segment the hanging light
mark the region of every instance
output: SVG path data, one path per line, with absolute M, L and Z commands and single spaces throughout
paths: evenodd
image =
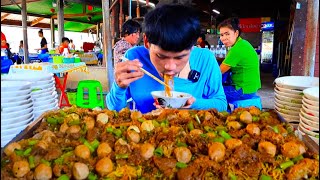
M 217 14 L 221 14 L 220 13 L 218 10 L 214 9 L 212 9 L 213 12 Z

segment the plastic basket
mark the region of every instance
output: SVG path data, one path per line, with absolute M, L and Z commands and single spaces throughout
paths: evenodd
M 63 63 L 63 58 L 65 57 L 61 56 L 53 56 L 53 63 L 58 64 L 59 64 Z
M 67 92 L 67 95 L 69 103 L 73 105 L 76 105 L 76 102 L 77 92 Z
M 75 57 L 74 62 L 77 63 L 81 62 L 81 61 L 80 57 Z
M 63 63 L 74 63 L 75 62 L 75 58 L 73 57 L 71 58 L 63 58 Z

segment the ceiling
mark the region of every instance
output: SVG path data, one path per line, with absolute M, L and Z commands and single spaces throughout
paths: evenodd
M 192 6 L 198 10 L 200 19 L 204 27 L 209 26 L 214 20 L 214 23 L 218 23 L 229 17 L 236 16 L 240 18 L 259 17 L 269 17 L 274 18 L 278 16 L 285 19 L 289 17 L 290 5 L 292 0 L 265 0 L 261 1 L 253 0 L 148 0 L 152 3 L 158 5 L 166 3 L 180 2 Z M 65 4 L 64 8 L 65 22 L 65 31 L 71 31 L 82 32 L 102 21 L 102 15 L 101 0 L 64 0 Z M 49 28 L 50 17 L 56 14 L 57 8 L 52 6 L 56 0 L 27 0 L 27 12 L 29 16 L 42 17 L 42 19 L 36 19 L 28 18 L 28 25 L 34 24 L 32 25 L 35 27 Z M 1 24 L 17 25 L 21 24 L 21 20 L 19 23 L 19 18 L 12 16 L 12 14 L 22 14 L 19 5 L 20 0 L 1 0 Z M 140 1 L 140 13 L 142 17 L 143 15 L 152 9 Z M 135 0 L 132 0 L 132 17 L 136 18 L 136 10 L 137 4 Z M 128 0 L 123 0 L 123 13 L 128 16 Z M 88 10 L 87 4 L 94 6 L 93 10 Z M 212 9 L 220 11 L 219 15 L 213 12 Z M 16 2 L 19 6 L 13 3 L 11 2 Z M 115 0 L 109 3 L 111 5 Z

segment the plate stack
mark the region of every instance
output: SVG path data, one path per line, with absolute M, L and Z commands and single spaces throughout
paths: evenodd
M 9 81 L 1 80 L 1 139 L 1 147 L 3 147 L 30 124 L 34 120 L 33 107 L 33 102 L 31 96 L 31 82 L 21 81 Z
M 309 137 L 315 141 L 319 144 L 319 87 L 315 87 L 311 88 L 308 88 L 303 91 L 304 95 L 302 100 L 303 104 L 301 109 L 300 112 L 300 116 L 299 131 L 301 131 L 301 133 L 305 133 L 309 135 Z
M 301 109 L 303 105 L 303 90 L 304 90 L 311 87 L 319 87 L 319 78 L 317 77 L 301 76 L 283 76 L 285 77 L 276 78 L 275 81 L 275 89 L 274 87 L 275 94 L 275 109 L 286 121 L 290 123 L 297 124 L 300 122 L 300 118 L 299 114 Z
M 56 91 L 55 82 L 54 78 L 52 73 L 36 72 L 27 72 L 22 73 L 18 73 L 10 74 L 1 79 L 11 80 L 15 80 L 28 81 L 32 83 L 31 86 L 31 91 L 32 89 L 31 95 L 32 101 L 33 99 L 34 117 L 35 119 L 45 112 L 50 110 L 54 110 L 58 109 L 58 95 Z

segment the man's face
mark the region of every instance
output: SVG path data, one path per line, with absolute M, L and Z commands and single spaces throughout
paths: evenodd
M 64 46 L 68 46 L 69 44 L 69 42 L 68 41 L 64 41 L 63 44 Z
M 189 50 L 184 50 L 180 52 L 176 52 L 166 51 L 162 49 L 158 46 L 153 44 L 148 43 L 151 61 L 162 78 L 163 77 L 165 73 L 166 74 L 173 76 L 174 76 L 180 73 L 185 66 L 189 60 L 191 49 Z
M 138 42 L 140 36 L 140 32 L 139 31 L 134 33 L 133 33 L 129 35 L 130 39 L 129 37 L 129 43 L 133 45 L 136 45 Z
M 237 31 L 235 31 L 227 27 L 221 27 L 220 30 L 220 39 L 226 47 L 230 47 L 234 45 L 236 41 L 238 36 L 239 36 L 239 32 Z

